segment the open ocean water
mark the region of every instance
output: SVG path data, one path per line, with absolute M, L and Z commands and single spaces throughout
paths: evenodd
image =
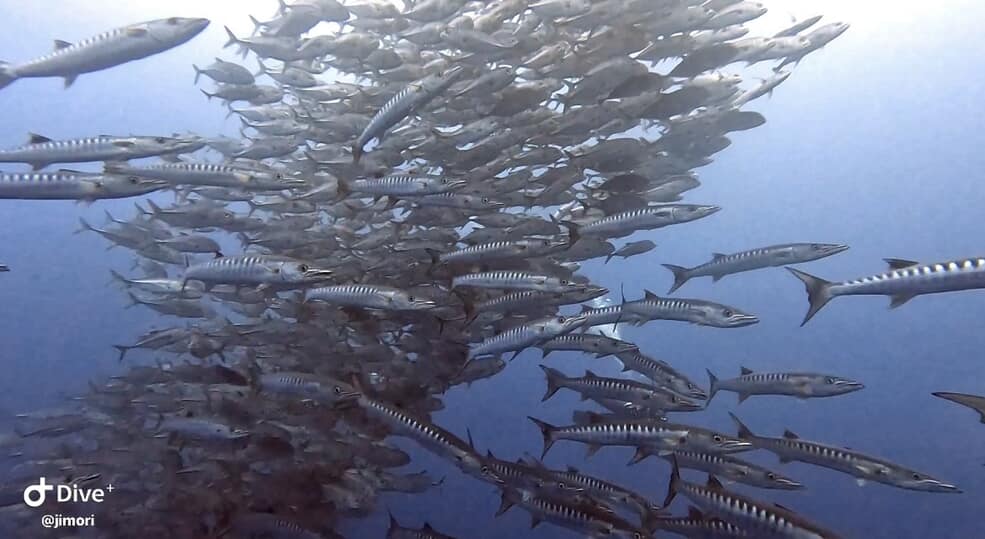
M 308 231 L 313 250 L 271 249 L 337 271 L 333 284 L 358 283 L 423 288 L 441 304 L 441 332 L 432 311 L 399 312 L 318 306 L 311 320 L 286 315 L 295 292 L 260 288 L 270 309 L 251 318 L 214 299 L 215 319 L 169 317 L 131 302 L 108 270 L 139 278 L 138 255 L 93 233 L 74 234 L 81 218 L 103 226 L 104 212 L 136 222 L 134 204 L 168 207 L 177 199 L 173 190 L 115 200 L 0 200 L 0 285 L 0 369 L 0 432 L 4 432 L 0 484 L 12 493 L 44 476 L 64 483 L 85 474 L 103 474 L 87 486 L 117 481 L 127 486 L 84 510 L 29 508 L 15 499 L 0 509 L 0 537 L 134 537 L 142 527 L 149 537 L 385 537 L 390 512 L 403 527 L 430 526 L 458 538 L 592 536 L 545 523 L 530 529 L 530 515 L 518 506 L 497 517 L 503 487 L 483 482 L 407 436 L 386 436 L 386 444 L 409 453 L 411 462 L 387 473 L 427 472 L 436 484 L 418 493 L 386 492 L 371 481 L 382 469 L 357 453 L 342 457 L 321 438 L 349 439 L 355 430 L 382 441 L 388 430 L 352 409 L 256 390 L 257 372 L 310 372 L 349 383 L 354 372 L 368 386 L 383 371 L 391 387 L 378 398 L 400 406 L 503 460 L 542 456 L 542 436 L 527 415 L 554 425 L 570 425 L 572 411 L 602 409 L 567 389 L 541 403 L 546 385 L 541 363 L 575 378 L 586 373 L 644 381 L 614 358 L 561 350 L 541 359 L 541 350 L 527 345 L 501 372 L 468 385 L 449 383 L 464 358 L 446 356 L 454 346 L 466 348 L 530 317 L 464 326 L 460 295 L 448 290 L 453 275 L 498 269 L 497 262 L 429 270 L 430 256 L 380 246 L 354 257 L 351 244 L 391 220 L 405 219 L 416 198 L 402 195 L 371 208 L 373 194 L 351 194 L 348 208 L 321 198 Z M 645 289 L 666 297 L 674 276 L 660 264 L 697 266 L 716 253 L 733 253 L 780 243 L 823 242 L 850 245 L 843 254 L 795 266 L 827 280 L 846 280 L 884 272 L 887 256 L 927 263 L 982 257 L 981 224 L 985 66 L 978 23 L 984 11 L 978 3 L 798 2 L 764 2 L 770 12 L 746 24 L 750 36 L 769 36 L 810 14 L 850 24 L 848 31 L 787 69 L 793 74 L 772 93 L 740 106 L 765 117 L 764 125 L 727 134 L 731 144 L 691 170 L 701 182 L 681 203 L 720 205 L 721 211 L 701 220 L 609 239 L 617 248 L 630 241 L 652 240 L 657 248 L 632 258 L 582 260 L 577 276 L 609 290 L 611 304 L 642 298 Z M 803 490 L 768 490 L 727 482 L 727 490 L 783 506 L 845 538 L 984 538 L 985 428 L 973 411 L 931 395 L 934 391 L 985 395 L 981 329 L 985 306 L 981 292 L 965 291 L 919 297 L 889 311 L 887 298 L 837 298 L 799 328 L 808 306 L 803 284 L 779 265 L 720 279 L 693 278 L 670 298 L 698 298 L 756 314 L 758 324 L 727 329 L 663 320 L 619 327 L 619 336 L 708 389 L 707 369 L 721 379 L 739 376 L 741 366 L 760 372 L 817 372 L 858 380 L 865 389 L 836 397 L 808 399 L 763 394 L 738 403 L 735 394 L 721 390 L 702 412 L 668 414 L 671 420 L 736 435 L 731 411 L 757 435 L 780 437 L 786 429 L 804 438 L 877 456 L 959 487 L 960 494 L 901 489 L 800 462 L 782 464 L 766 450 L 733 454 L 802 482 Z M 30 131 L 58 141 L 105 135 L 241 137 L 241 119 L 197 90 L 214 87 L 205 75 L 195 86 L 193 69 L 221 57 L 257 72 L 257 53 L 237 56 L 222 26 L 244 38 L 254 29 L 248 14 L 267 22 L 278 9 L 276 2 L 133 2 L 125 5 L 68 1 L 48 4 L 5 2 L 0 20 L 0 57 L 14 64 L 48 53 L 55 38 L 73 42 L 139 21 L 179 16 L 209 18 L 210 26 L 187 43 L 150 57 L 81 76 L 66 90 L 60 78 L 24 79 L 0 90 L 0 149 L 21 146 Z M 281 192 L 287 201 L 330 181 L 371 177 L 376 171 L 350 166 L 352 140 L 326 121 L 327 133 L 299 135 L 295 151 L 264 159 L 232 161 L 207 147 L 184 159 L 279 170 L 308 184 Z M 573 467 L 663 502 L 672 464 L 657 456 L 627 467 L 633 448 L 604 448 L 588 459 L 581 443 L 558 441 L 543 460 L 551 468 Z M 578 143 L 553 142 L 546 124 L 524 127 L 526 138 L 475 163 L 461 161 L 462 147 L 407 145 L 422 174 L 466 175 L 488 162 L 535 147 L 571 148 L 594 137 L 587 129 Z M 289 455 L 161 431 L 162 418 L 191 413 L 241 430 L 286 440 Z M 136 368 L 157 362 L 224 365 L 248 380 L 238 396 L 207 388 L 213 382 L 125 380 Z M 198 358 L 164 350 L 132 350 L 121 363 L 113 345 L 130 344 L 150 329 L 197 328 L 226 343 L 222 354 Z M 318 84 L 346 81 L 393 94 L 419 77 L 395 77 L 325 53 Z M 742 91 L 773 75 L 778 59 L 756 63 L 726 62 L 707 71 L 742 76 Z M 473 52 L 466 77 L 475 79 L 492 66 L 517 65 L 540 47 L 528 53 Z M 386 100 L 356 92 L 316 112 L 326 119 L 350 104 L 366 123 Z M 162 228 L 216 237 L 226 258 L 254 252 L 219 226 Z M 393 7 L 403 29 L 355 28 L 395 50 L 395 34 L 426 23 L 399 15 L 413 7 L 374 1 Z M 257 75 L 257 83 L 282 88 L 300 123 L 319 106 L 287 84 Z M 468 55 L 439 39 L 402 56 L 425 63 Z M 403 122 L 454 127 L 458 122 L 429 114 L 452 100 L 442 93 Z M 42 514 L 94 514 L 94 527 L 42 529 Z M 510 197 L 506 211 L 545 220 L 562 203 L 560 196 L 525 208 Z M 213 400 L 187 398 L 193 392 L 244 401 L 236 419 L 215 410 Z M 584 32 L 576 51 L 589 59 L 573 82 L 594 66 L 591 48 L 612 35 Z M 302 151 L 334 146 L 345 164 L 315 165 Z M 462 13 L 488 13 L 498 2 L 458 2 L 461 7 L 435 23 L 442 27 Z M 259 238 L 291 211 L 255 211 L 264 223 L 245 234 Z M 297 523 L 298 529 L 246 523 L 244 515 L 275 515 Z M 427 229 L 465 236 L 474 226 L 406 226 L 393 237 Z M 645 132 L 640 123 L 625 131 L 655 141 L 668 133 L 669 118 Z M 294 40 L 337 34 L 339 23 L 322 22 Z M 126 386 L 126 397 L 109 406 L 95 389 Z M 146 469 L 108 451 L 125 447 L 146 456 Z M 101 172 L 101 162 L 51 164 L 48 168 Z M 560 154 L 557 161 L 526 166 L 538 177 L 540 167 L 579 162 L 577 155 Z M 668 58 L 646 68 L 666 76 L 680 59 Z M 530 257 L 501 267 L 543 273 Z M 666 516 L 685 514 L 689 504 L 680 493 Z M 429 344 L 420 352 L 400 344 L 415 334 Z M 45 431 L 72 408 L 72 427 Z M 225 468 L 172 475 L 220 459 Z M 468 112 L 489 118 L 481 92 Z M 571 23 L 535 37 L 574 35 Z M 144 393 L 163 393 L 170 406 L 137 398 Z M 228 330 L 232 324 L 259 329 L 258 338 Z M 684 469 L 684 479 L 704 484 L 706 473 Z M 424 406 L 421 391 L 444 404 L 439 411 Z M 335 488 L 300 494 L 312 481 Z M 186 264 L 176 262 L 167 273 L 180 280 Z M 228 207 L 241 218 L 250 208 L 237 201 Z M 576 115 L 579 106 L 551 107 L 561 115 Z M 10 163 L 3 172 L 29 172 L 29 165 Z M 694 107 L 726 107 L 735 96 Z M 189 254 L 192 264 L 209 262 L 211 254 Z M 471 176 L 468 190 L 494 181 Z M 666 93 L 691 77 L 666 80 Z M 443 355 L 439 373 L 427 349 Z M 369 143 L 363 161 L 382 153 Z M 566 194 L 594 192 L 580 183 Z M 164 465 L 177 453 L 178 468 Z

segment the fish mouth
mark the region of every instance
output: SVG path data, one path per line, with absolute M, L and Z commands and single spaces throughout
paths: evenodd
M 447 80 L 453 80 L 459 76 L 464 70 L 464 66 L 453 66 L 442 73 L 441 77 Z
M 771 486 L 774 488 L 778 488 L 788 490 L 796 490 L 804 488 L 803 484 L 788 478 L 782 477 L 777 477 L 771 481 Z
M 837 254 L 845 251 L 849 249 L 849 246 L 844 244 L 832 244 L 828 245 L 824 245 L 822 248 L 822 252 L 828 256 Z
M 908 484 L 907 487 L 916 490 L 928 492 L 947 493 L 962 493 L 963 491 L 956 486 L 936 479 L 924 479 L 919 481 L 915 481 Z
M 720 451 L 735 452 L 739 452 L 749 450 L 753 448 L 753 444 L 751 442 L 740 440 L 726 440 L 717 445 Z
M 728 327 L 741 327 L 756 324 L 760 321 L 757 316 L 748 314 L 736 314 L 729 318 L 728 323 Z
M 856 391 L 854 390 L 860 390 L 865 388 L 864 384 L 856 381 L 848 380 L 838 380 L 834 382 L 835 386 L 841 389 Z
M 330 270 L 324 269 L 309 269 L 303 273 L 304 279 L 316 280 L 327 279 L 331 277 L 334 272 Z

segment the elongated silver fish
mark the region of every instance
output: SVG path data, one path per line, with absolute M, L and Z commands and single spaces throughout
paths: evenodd
M 933 395 L 940 398 L 951 401 L 969 408 L 977 412 L 980 416 L 981 423 L 985 424 L 985 397 L 969 394 L 949 392 L 934 392 Z
M 985 258 L 969 258 L 960 260 L 923 265 L 914 261 L 902 259 L 885 259 L 891 268 L 886 272 L 867 277 L 841 282 L 830 282 L 793 268 L 786 268 L 804 283 L 808 295 L 809 309 L 800 326 L 805 325 L 816 313 L 834 297 L 850 295 L 883 295 L 891 297 L 890 308 L 895 308 L 904 304 L 917 295 L 985 288 Z
M 671 479 L 664 505 L 668 506 L 677 494 L 682 494 L 697 506 L 711 514 L 732 523 L 756 537 L 786 538 L 793 539 L 838 539 L 838 535 L 807 520 L 788 509 L 765 503 L 725 490 L 721 483 L 713 476 L 709 476 L 707 486 L 685 481 L 681 478 L 678 463 L 674 459 Z
M 824 258 L 847 250 L 849 246 L 837 244 L 805 243 L 796 243 L 770 246 L 732 254 L 713 253 L 713 258 L 710 262 L 690 268 L 668 264 L 662 264 L 674 274 L 674 283 L 667 294 L 672 293 L 692 278 L 700 276 L 711 276 L 715 282 L 727 275 L 769 267 L 800 263 Z
M 740 404 L 751 395 L 789 395 L 804 399 L 808 398 L 836 396 L 864 389 L 864 385 L 856 381 L 841 377 L 814 373 L 780 372 L 771 373 L 756 372 L 741 366 L 741 376 L 732 379 L 720 380 L 709 370 L 707 370 L 710 383 L 708 402 L 721 390 L 737 392 Z
M 140 167 L 118 162 L 106 163 L 104 170 L 108 172 L 130 174 L 163 180 L 172 185 L 182 185 L 228 187 L 249 191 L 275 191 L 305 185 L 305 180 L 286 178 L 282 173 L 258 169 L 252 169 L 207 163 L 179 162 Z
M 687 204 L 667 204 L 637 209 L 615 214 L 581 225 L 568 221 L 560 221 L 568 229 L 570 237 L 570 244 L 575 244 L 582 236 L 593 236 L 607 238 L 615 238 L 625 236 L 640 230 L 650 230 L 693 221 L 713 214 L 721 209 L 716 206 L 707 206 Z
M 557 440 L 577 441 L 588 445 L 587 455 L 591 456 L 604 445 L 632 446 L 649 445 L 674 448 L 686 442 L 688 431 L 676 425 L 672 428 L 663 427 L 659 422 L 621 422 L 589 424 L 585 425 L 579 424 L 558 427 L 532 417 L 527 416 L 541 431 L 544 443 L 541 460 Z
M 507 352 L 513 352 L 513 359 L 524 349 L 575 330 L 584 322 L 585 318 L 579 314 L 570 316 L 552 316 L 533 321 L 507 330 L 486 339 L 470 349 L 468 356 L 469 360 L 481 357 L 491 357 Z
M 731 418 L 737 424 L 739 437 L 752 443 L 755 447 L 765 449 L 777 455 L 781 462 L 799 461 L 842 472 L 854 476 L 860 486 L 870 480 L 904 489 L 928 492 L 953 493 L 961 492 L 956 486 L 885 460 L 847 449 L 801 439 L 793 432 L 786 430 L 783 437 L 774 438 L 755 435 L 734 414 L 730 413 Z
M 401 197 L 431 195 L 450 192 L 460 188 L 467 184 L 467 180 L 451 178 L 443 176 L 416 176 L 399 174 L 387 176 L 381 178 L 361 179 L 347 181 L 340 179 L 338 183 L 338 192 L 341 199 L 351 193 L 356 193 L 380 197 L 382 196 Z
M 676 460 L 679 466 L 702 471 L 712 475 L 752 486 L 769 489 L 794 490 L 803 488 L 802 484 L 764 467 L 724 454 L 707 452 L 683 450 L 676 450 L 662 457 L 670 461 Z
M 65 140 L 53 140 L 47 137 L 32 133 L 29 137 L 28 143 L 22 146 L 0 151 L 0 162 L 23 162 L 31 164 L 34 169 L 39 169 L 53 163 L 68 163 L 125 160 L 168 154 L 192 152 L 204 147 L 204 141 L 197 136 L 181 137 L 167 137 L 135 136 L 123 137 L 104 135 L 93 137 Z M 121 170 L 106 170 L 112 173 L 129 174 L 134 172 Z
M 64 77 L 64 87 L 70 87 L 80 74 L 98 71 L 165 51 L 186 42 L 204 30 L 209 24 L 209 19 L 170 17 L 131 25 L 111 30 L 73 44 L 56 39 L 54 52 L 22 64 L 14 65 L 5 62 L 0 64 L 0 89 L 21 78 L 54 77 Z
M 312 288 L 306 292 L 306 301 L 321 301 L 338 305 L 386 310 L 423 310 L 433 308 L 437 303 L 427 298 L 419 297 L 400 289 L 382 285 L 356 284 Z
M 631 370 L 642 374 L 657 384 L 667 388 L 683 396 L 705 400 L 707 396 L 703 389 L 675 369 L 666 362 L 649 357 L 637 350 L 615 354 L 623 365 L 623 372 Z
M 688 322 L 701 325 L 724 328 L 733 328 L 749 326 L 758 323 L 758 318 L 751 314 L 745 313 L 733 307 L 702 300 L 692 299 L 684 299 L 662 298 L 646 289 L 644 299 L 622 303 L 622 313 L 627 321 L 636 324 L 640 324 L 650 320 L 671 320 Z
M 374 116 L 366 127 L 353 144 L 352 151 L 354 162 L 358 163 L 363 153 L 364 146 L 375 138 L 381 140 L 388 129 L 397 124 L 416 110 L 424 106 L 454 83 L 464 70 L 461 66 L 454 66 L 437 75 L 430 76 L 420 81 L 409 85 L 391 98 Z
M 452 279 L 451 288 L 467 287 L 522 290 L 534 290 L 544 292 L 562 293 L 583 288 L 586 286 L 562 278 L 545 275 L 514 271 L 491 271 L 457 276 Z
M 310 263 L 279 256 L 247 255 L 243 256 L 221 257 L 204 263 L 188 266 L 183 277 L 183 283 L 193 280 L 203 282 L 208 288 L 217 284 L 256 285 L 265 285 L 269 287 L 296 287 L 325 280 L 332 275 L 332 271 L 315 267 Z
M 136 176 L 99 173 L 88 173 L 70 170 L 60 170 L 56 172 L 11 173 L 0 173 L 0 199 L 33 199 L 93 201 L 101 199 L 125 198 L 150 193 L 166 187 L 166 182 Z

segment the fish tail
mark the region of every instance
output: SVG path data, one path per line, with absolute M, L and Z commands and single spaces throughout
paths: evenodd
M 568 242 L 568 248 L 569 248 L 579 241 L 581 237 L 580 232 L 580 225 L 570 221 L 562 220 L 557 223 L 564 227 L 568 230 L 569 241 Z
M 337 194 L 336 201 L 339 202 L 347 198 L 351 193 L 351 189 L 349 185 L 345 179 L 339 178 L 337 181 L 337 185 L 336 190 Z
M 613 253 L 608 254 L 605 259 L 604 264 L 607 264 L 615 255 L 614 251 Z
M 0 89 L 1 89 L 15 82 L 18 78 L 11 65 L 7 62 L 0 61 Z
M 79 217 L 80 227 L 72 233 L 77 234 L 88 231 L 96 231 L 83 217 Z
M 543 438 L 543 450 L 540 458 L 543 459 L 555 441 L 554 434 L 556 427 L 545 422 L 528 415 L 528 419 L 535 423 L 540 430 Z
M 804 284 L 808 295 L 809 305 L 809 309 L 802 322 L 801 326 L 805 325 L 822 307 L 831 300 L 833 296 L 830 291 L 831 284 L 830 282 L 794 268 L 789 267 L 785 268 L 801 280 Z
M 351 150 L 353 158 L 353 163 L 358 164 L 363 154 L 363 148 L 357 143 L 353 145 Z
M 737 426 L 737 434 L 739 438 L 746 439 L 750 439 L 756 437 L 749 428 L 733 413 L 729 412 L 729 415 L 733 421 Z
M 253 32 L 254 34 L 260 31 L 264 24 L 253 16 L 254 15 L 249 15 L 249 17 L 251 21 L 254 25 L 254 30 Z
M 228 48 L 229 46 L 241 43 L 241 41 L 227 26 L 223 26 L 227 34 L 228 38 L 227 42 L 223 46 L 223 48 Z
M 129 283 L 128 282 L 126 278 L 118 272 L 112 269 L 110 269 L 111 277 L 112 275 L 113 279 L 122 283 L 125 285 Z
M 546 392 L 542 398 L 542 402 L 549 399 L 560 389 L 559 380 L 563 378 L 563 374 L 555 369 L 553 369 L 544 365 L 539 365 L 546 375 L 547 385 Z
M 668 487 L 667 495 L 663 503 L 664 507 L 668 507 L 676 496 L 681 481 L 680 470 L 676 455 L 672 455 L 672 472 Z
M 661 264 L 666 268 L 672 272 L 674 276 L 674 282 L 668 292 L 668 294 L 672 293 L 686 283 L 690 278 L 689 269 L 684 267 L 670 264 Z
M 709 394 L 705 404 L 706 408 L 719 389 L 719 381 L 717 377 L 709 370 L 711 369 L 706 369 L 709 379 Z
M 114 349 L 115 347 L 119 352 L 119 356 L 118 361 L 122 362 L 126 354 L 130 348 L 130 347 L 123 345 L 113 345 Z

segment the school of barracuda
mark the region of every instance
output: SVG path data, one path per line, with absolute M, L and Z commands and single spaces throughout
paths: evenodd
M 99 537 L 337 537 L 336 523 L 380 509 L 380 491 L 420 492 L 440 483 L 440 475 L 399 470 L 411 457 L 386 442 L 392 436 L 406 437 L 503 495 L 497 516 L 517 505 L 533 517 L 590 537 L 642 538 L 672 533 L 690 537 L 838 538 L 839 534 L 806 515 L 728 490 L 721 479 L 766 489 L 807 489 L 797 480 L 735 456 L 756 449 L 902 489 L 960 493 L 956 486 L 887 460 L 785 433 L 781 438 L 755 434 L 734 415 L 738 435 L 700 428 L 700 412 L 717 393 L 830 397 L 863 389 L 862 383 L 827 373 L 749 371 L 729 380 L 711 376 L 707 391 L 665 362 L 601 329 L 678 320 L 717 329 L 756 325 L 756 315 L 712 301 L 669 296 L 691 279 L 808 262 L 844 252 L 839 243 L 790 243 L 749 249 L 690 268 L 666 264 L 675 281 L 668 295 L 598 304 L 610 292 L 579 273 L 579 261 L 633 257 L 654 250 L 658 234 L 670 234 L 721 210 L 709 200 L 680 201 L 701 183 L 694 171 L 730 145 L 729 133 L 760 127 L 766 119 L 740 107 L 775 91 L 799 62 L 843 33 L 849 25 L 810 17 L 772 36 L 750 36 L 746 24 L 767 12 L 760 3 L 730 0 L 439 0 L 369 1 L 303 0 L 281 7 L 250 36 L 228 35 L 227 47 L 238 54 L 194 69 L 194 81 L 242 122 L 243 138 L 146 134 L 55 140 L 33 133 L 26 145 L 0 151 L 0 162 L 29 164 L 34 171 L 0 173 L 0 198 L 99 200 L 168 191 L 175 195 L 138 201 L 135 216 L 80 227 L 138 255 L 133 275 L 112 274 L 133 303 L 159 312 L 174 323 L 116 346 L 126 370 L 58 409 L 25 412 L 0 444 L 15 462 L 0 488 L 0 512 L 14 537 L 67 537 L 62 530 L 45 536 L 21 498 L 24 482 L 45 476 L 76 485 L 113 483 L 124 494 L 107 504 L 64 506 L 62 512 L 96 513 Z M 544 367 L 547 400 L 560 390 L 577 392 L 606 411 L 575 411 L 571 425 L 553 426 L 531 416 L 544 438 L 542 457 L 558 442 L 586 444 L 589 455 L 607 446 L 633 446 L 632 465 L 655 455 L 671 462 L 667 499 L 656 501 L 571 467 L 553 470 L 536 459 L 504 460 L 476 450 L 470 435 L 449 432 L 428 419 L 450 387 L 493 377 L 529 347 L 607 356 L 650 382 Z M 58 40 L 55 52 L 24 63 L 0 63 L 0 86 L 33 77 L 63 77 L 67 87 L 86 74 L 153 55 L 184 43 L 206 28 L 208 20 L 171 18 L 120 28 L 74 44 Z M 985 287 L 985 258 L 933 264 L 889 259 L 890 270 L 870 277 L 835 283 L 789 268 L 807 287 L 811 317 L 836 295 L 889 295 L 895 307 L 920 294 Z M 404 528 L 391 516 L 387 537 L 449 537 L 430 527 Z M 736 73 L 745 63 L 773 66 L 771 77 L 751 84 Z M 985 398 L 954 393 L 934 394 L 977 410 L 985 421 Z M 102 173 L 50 167 L 104 161 Z M 709 474 L 707 483 L 683 479 L 682 468 Z M 669 504 L 680 496 L 693 506 L 681 517 Z

